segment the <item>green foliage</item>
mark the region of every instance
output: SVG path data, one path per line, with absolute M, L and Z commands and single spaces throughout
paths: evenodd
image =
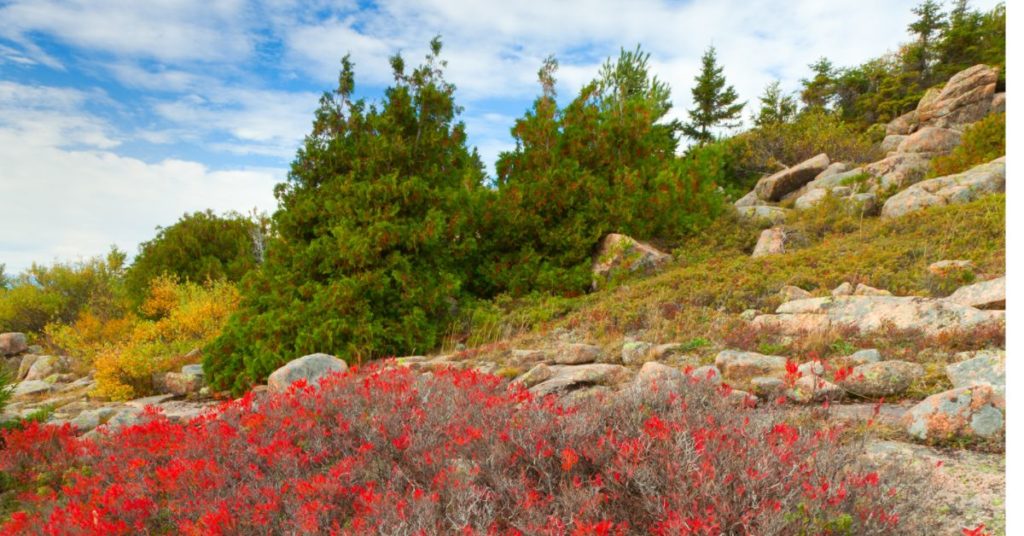
M 961 172 L 980 164 L 986 163 L 1006 154 L 1006 117 L 1005 113 L 990 115 L 965 129 L 960 144 L 950 154 L 938 157 L 932 160 L 929 175 L 933 177 L 943 176 Z
M 165 228 L 159 228 L 156 237 L 139 245 L 139 253 L 125 275 L 125 283 L 128 293 L 136 303 L 141 303 L 149 289 L 150 282 L 163 275 L 171 275 L 183 281 L 201 282 L 224 279 L 235 283 L 260 262 L 266 234 L 266 221 L 261 217 L 249 218 L 233 212 L 220 217 L 209 210 L 184 215 L 174 224 Z
M 462 293 L 462 285 L 477 242 L 470 225 L 483 174 L 478 156 L 467 149 L 464 125 L 455 121 L 454 87 L 442 78 L 441 41 L 435 38 L 425 64 L 408 74 L 400 55 L 391 59 L 395 80 L 379 106 L 351 100 L 354 84 L 352 63 L 344 57 L 337 90 L 323 95 L 311 132 L 294 161 L 287 182 L 275 187 L 280 209 L 272 216 L 276 236 L 270 241 L 262 268 L 243 278 L 243 303 L 220 337 L 210 345 L 203 364 L 215 386 L 240 390 L 263 378 L 280 365 L 305 353 L 328 352 L 352 362 L 435 347 Z
M 512 131 L 517 148 L 501 155 L 496 166 L 498 193 L 487 200 L 482 236 L 489 240 L 487 258 L 474 280 L 478 295 L 493 295 L 506 292 L 516 296 L 537 292 L 582 293 L 591 285 L 590 262 L 595 244 L 608 232 L 621 232 L 640 239 L 656 238 L 671 241 L 701 228 L 720 207 L 720 199 L 714 190 L 716 179 L 722 177 L 729 157 L 721 146 L 675 159 L 677 123 L 663 121 L 670 108 L 669 87 L 649 74 L 647 53 L 622 50 L 618 60 L 606 62 L 598 78 L 583 88 L 578 96 L 562 109 L 556 104 L 553 86 L 554 62 L 546 63 L 540 74 L 543 93 Z
M 923 81 L 928 81 L 933 57 L 935 53 L 935 39 L 938 33 L 946 28 L 946 16 L 941 10 L 941 5 L 934 0 L 926 0 L 911 10 L 918 17 L 908 27 L 908 31 L 916 37 L 916 42 L 908 48 L 905 54 L 906 60 L 914 66 Z
M 797 108 L 797 104 L 792 95 L 784 95 L 781 90 L 779 81 L 775 80 L 766 87 L 763 95 L 758 98 L 761 104 L 758 114 L 753 119 L 755 125 L 759 127 L 791 121 L 796 116 Z
M 2 414 L 6 405 L 12 396 L 13 382 L 12 376 L 6 367 L 0 362 L 0 414 Z
M 702 145 L 714 140 L 712 129 L 717 127 L 734 128 L 739 124 L 740 114 L 746 102 L 737 102 L 738 96 L 733 86 L 727 86 L 722 67 L 717 64 L 716 52 L 713 46 L 707 49 L 702 57 L 702 65 L 700 73 L 695 77 L 696 84 L 691 91 L 695 107 L 688 112 L 690 121 L 682 127 L 683 134 Z
M 89 311 L 103 317 L 113 317 L 123 313 L 124 305 L 121 281 L 125 257 L 123 252 L 113 248 L 106 258 L 95 258 L 84 261 L 65 263 L 58 262 L 48 266 L 34 264 L 24 272 L 11 280 L 8 287 L 0 290 L 0 331 L 18 331 L 38 334 L 49 322 L 69 322 L 76 318 L 80 312 Z
M 793 122 L 768 124 L 736 136 L 734 142 L 740 145 L 738 168 L 747 175 L 756 177 L 776 171 L 783 166 L 792 166 L 823 152 L 828 154 L 833 161 L 858 162 L 870 162 L 880 156 L 877 149 L 868 136 L 860 131 L 857 126 L 846 122 L 838 114 L 819 109 L 812 109 L 803 111 Z
M 804 87 L 801 93 L 801 99 L 806 107 L 813 110 L 828 108 L 834 96 L 836 70 L 831 61 L 823 57 L 808 66 L 813 74 L 812 78 L 802 80 Z

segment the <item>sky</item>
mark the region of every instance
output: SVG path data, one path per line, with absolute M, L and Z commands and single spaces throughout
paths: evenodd
M 320 93 L 336 87 L 340 58 L 349 52 L 355 64 L 357 96 L 377 100 L 391 80 L 387 57 L 400 51 L 409 66 L 424 58 L 430 38 L 442 35 L 448 80 L 455 84 L 470 140 L 491 170 L 498 153 L 513 146 L 509 130 L 540 92 L 535 76 L 544 58 L 553 53 L 561 64 L 557 76 L 560 101 L 571 99 L 608 57 L 639 44 L 650 54 L 653 73 L 673 87 L 674 117 L 685 119 L 701 54 L 713 44 L 728 81 L 748 103 L 745 117 L 756 111 L 757 95 L 775 78 L 787 92 L 797 90 L 811 62 L 824 55 L 840 66 L 853 65 L 892 50 L 909 39 L 906 30 L 915 1 L 837 0 L 544 1 L 388 0 L 383 2 L 270 0 L 0 0 L 0 261 L 11 275 L 35 262 L 74 261 L 106 253 L 113 244 L 129 253 L 188 211 L 274 211 L 273 186 L 286 178 L 288 166 L 310 126 Z M 996 1 L 975 0 L 974 7 L 989 9 Z

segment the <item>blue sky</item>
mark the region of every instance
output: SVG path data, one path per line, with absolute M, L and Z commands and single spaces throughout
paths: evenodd
M 884 0 L 782 1 L 696 0 L 677 2 L 647 0 L 590 2 L 576 0 L 530 2 L 409 1 L 175 0 L 0 0 L 0 261 L 13 273 L 35 261 L 74 260 L 104 253 L 112 243 L 131 253 L 161 225 L 170 225 L 187 210 L 274 210 L 273 185 L 281 180 L 310 123 L 320 92 L 335 86 L 340 56 L 350 52 L 356 64 L 357 93 L 374 100 L 391 79 L 386 57 L 401 51 L 409 64 L 422 58 L 432 35 L 443 35 L 449 79 L 456 84 L 470 139 L 490 168 L 499 152 L 512 146 L 508 130 L 537 95 L 536 72 L 543 58 L 554 53 L 560 62 L 559 93 L 566 100 L 595 75 L 602 60 L 638 43 L 650 54 L 654 72 L 672 86 L 676 117 L 684 117 L 701 53 L 710 43 L 717 47 L 728 80 L 748 103 L 748 117 L 763 87 L 777 77 L 787 90 L 795 90 L 813 60 L 825 55 L 839 65 L 850 65 L 895 49 L 906 37 L 913 2 Z M 975 1 L 976 7 L 989 8 L 995 1 Z

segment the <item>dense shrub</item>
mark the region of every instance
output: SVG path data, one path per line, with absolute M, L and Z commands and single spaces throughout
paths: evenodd
M 239 300 L 238 293 L 233 285 L 223 280 L 203 284 L 178 282 L 169 276 L 160 276 L 152 281 L 148 297 L 141 307 L 142 317 L 131 315 L 103 320 L 87 313 L 73 323 L 47 326 L 47 331 L 52 342 L 66 353 L 75 357 L 83 367 L 94 366 L 97 384 L 94 395 L 116 399 L 128 399 L 153 393 L 152 376 L 156 373 L 171 371 L 198 359 L 198 355 L 186 356 L 192 351 L 203 347 L 220 333 L 230 314 L 235 311 Z
M 287 182 L 275 187 L 280 209 L 272 216 L 276 236 L 270 241 L 263 266 L 243 281 L 243 305 L 210 349 L 203 366 L 216 386 L 241 390 L 262 379 L 290 358 L 314 352 L 329 352 L 351 362 L 435 347 L 461 294 L 461 286 L 476 240 L 466 208 L 481 187 L 482 167 L 476 154 L 467 150 L 464 124 L 455 121 L 458 110 L 453 101 L 454 87 L 443 79 L 440 40 L 434 39 L 426 63 L 407 74 L 401 56 L 391 58 L 396 84 L 388 89 L 380 106 L 350 100 L 354 87 L 352 65 L 346 56 L 337 91 L 323 95 L 312 130 L 293 164 Z
M 801 429 L 771 418 L 753 419 L 726 401 L 721 390 L 694 378 L 681 397 L 659 389 L 641 389 L 624 396 L 564 408 L 492 376 L 447 370 L 426 377 L 401 368 L 330 376 L 318 388 L 298 384 L 288 393 L 257 401 L 251 395 L 222 407 L 216 415 L 179 425 L 152 414 L 140 424 L 90 440 L 72 438 L 69 428 L 35 426 L 2 435 L 9 447 L 0 452 L 0 468 L 24 489 L 19 509 L 0 529 L 3 534 L 83 533 L 280 534 L 294 533 L 521 534 L 925 534 L 934 530 L 927 487 L 910 471 L 896 472 L 870 465 L 857 446 L 840 442 L 841 428 Z
M 238 281 L 261 261 L 266 233 L 265 221 L 258 217 L 250 218 L 234 213 L 219 216 L 209 210 L 184 215 L 174 224 L 165 228 L 159 228 L 156 237 L 139 245 L 139 251 L 125 275 L 125 285 L 130 295 L 140 304 L 150 289 L 150 281 L 162 275 L 171 275 L 182 281 L 201 283 L 211 280 L 225 279 L 234 282 Z
M 977 165 L 985 163 L 1006 154 L 1006 113 L 999 113 L 990 115 L 965 129 L 960 144 L 950 154 L 937 157 L 931 161 L 931 169 L 929 175 L 933 177 L 943 176 L 961 172 Z
M 123 314 L 125 305 L 121 285 L 125 254 L 113 248 L 106 258 L 98 257 L 83 261 L 64 263 L 57 262 L 49 266 L 35 264 L 9 281 L 6 288 L 0 287 L 0 331 L 15 331 L 38 333 L 50 322 L 71 322 L 82 312 L 89 311 L 106 319 Z
M 534 291 L 579 294 L 590 285 L 589 263 L 596 243 L 608 232 L 622 232 L 640 239 L 675 240 L 703 227 L 718 209 L 719 201 L 714 181 L 722 176 L 724 155 L 719 147 L 685 159 L 675 159 L 677 123 L 664 120 L 671 107 L 668 86 L 649 74 L 648 55 L 637 51 L 623 51 L 617 60 L 606 62 L 597 78 L 582 89 L 577 97 L 561 109 L 556 103 L 554 88 L 555 61 L 549 60 L 539 72 L 543 93 L 511 131 L 517 148 L 501 155 L 496 166 L 498 194 L 487 212 L 492 217 L 482 232 L 489 241 L 490 259 L 482 265 L 478 283 L 486 285 L 482 293 L 510 292 L 516 296 Z
M 794 121 L 773 123 L 756 128 L 735 137 L 731 144 L 740 154 L 738 168 L 748 177 L 752 177 L 751 188 L 759 176 L 777 171 L 783 167 L 797 164 L 820 153 L 826 153 L 832 161 L 858 162 L 870 162 L 880 156 L 875 145 L 867 134 L 861 132 L 857 126 L 846 122 L 837 114 L 813 108 L 800 113 Z

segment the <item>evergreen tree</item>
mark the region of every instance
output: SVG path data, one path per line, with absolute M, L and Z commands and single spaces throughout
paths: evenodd
M 908 59 L 918 73 L 923 86 L 927 87 L 931 81 L 931 67 L 937 38 L 946 25 L 945 15 L 941 10 L 941 5 L 934 0 L 926 0 L 911 10 L 918 18 L 908 26 L 908 30 L 916 37 L 916 41 L 908 51 L 909 55 Z
M 761 106 L 759 112 L 753 119 L 755 125 L 759 127 L 767 125 L 788 122 L 795 116 L 797 109 L 797 105 L 794 98 L 790 95 L 783 94 L 780 87 L 780 82 L 777 80 L 766 86 L 764 94 L 759 99 Z
M 484 171 L 476 153 L 467 148 L 464 124 L 455 120 L 460 110 L 453 101 L 454 86 L 444 80 L 440 39 L 432 40 L 426 63 L 407 74 L 401 55 L 390 58 L 395 80 L 379 106 L 352 99 L 354 88 L 353 64 L 344 57 L 337 90 L 323 95 L 311 131 L 293 163 L 287 181 L 274 189 L 280 207 L 273 216 L 274 236 L 270 239 L 263 264 L 243 280 L 243 303 L 222 334 L 208 349 L 204 364 L 215 385 L 240 390 L 262 379 L 284 362 L 304 354 L 324 351 L 354 362 L 384 356 L 434 349 L 462 292 L 464 270 L 475 247 L 475 236 L 466 209 L 481 186 Z
M 835 97 L 837 72 L 831 61 L 823 57 L 808 66 L 813 71 L 813 78 L 801 80 L 804 88 L 801 94 L 801 99 L 806 107 L 810 109 L 828 109 Z
M 695 77 L 696 84 L 692 91 L 693 100 L 695 107 L 689 111 L 690 122 L 682 126 L 682 133 L 702 145 L 715 139 L 711 129 L 718 127 L 733 128 L 739 125 L 740 114 L 746 102 L 737 103 L 738 95 L 732 86 L 727 86 L 722 67 L 717 65 L 716 51 L 713 46 L 708 48 L 702 57 L 702 67 L 699 75 Z

